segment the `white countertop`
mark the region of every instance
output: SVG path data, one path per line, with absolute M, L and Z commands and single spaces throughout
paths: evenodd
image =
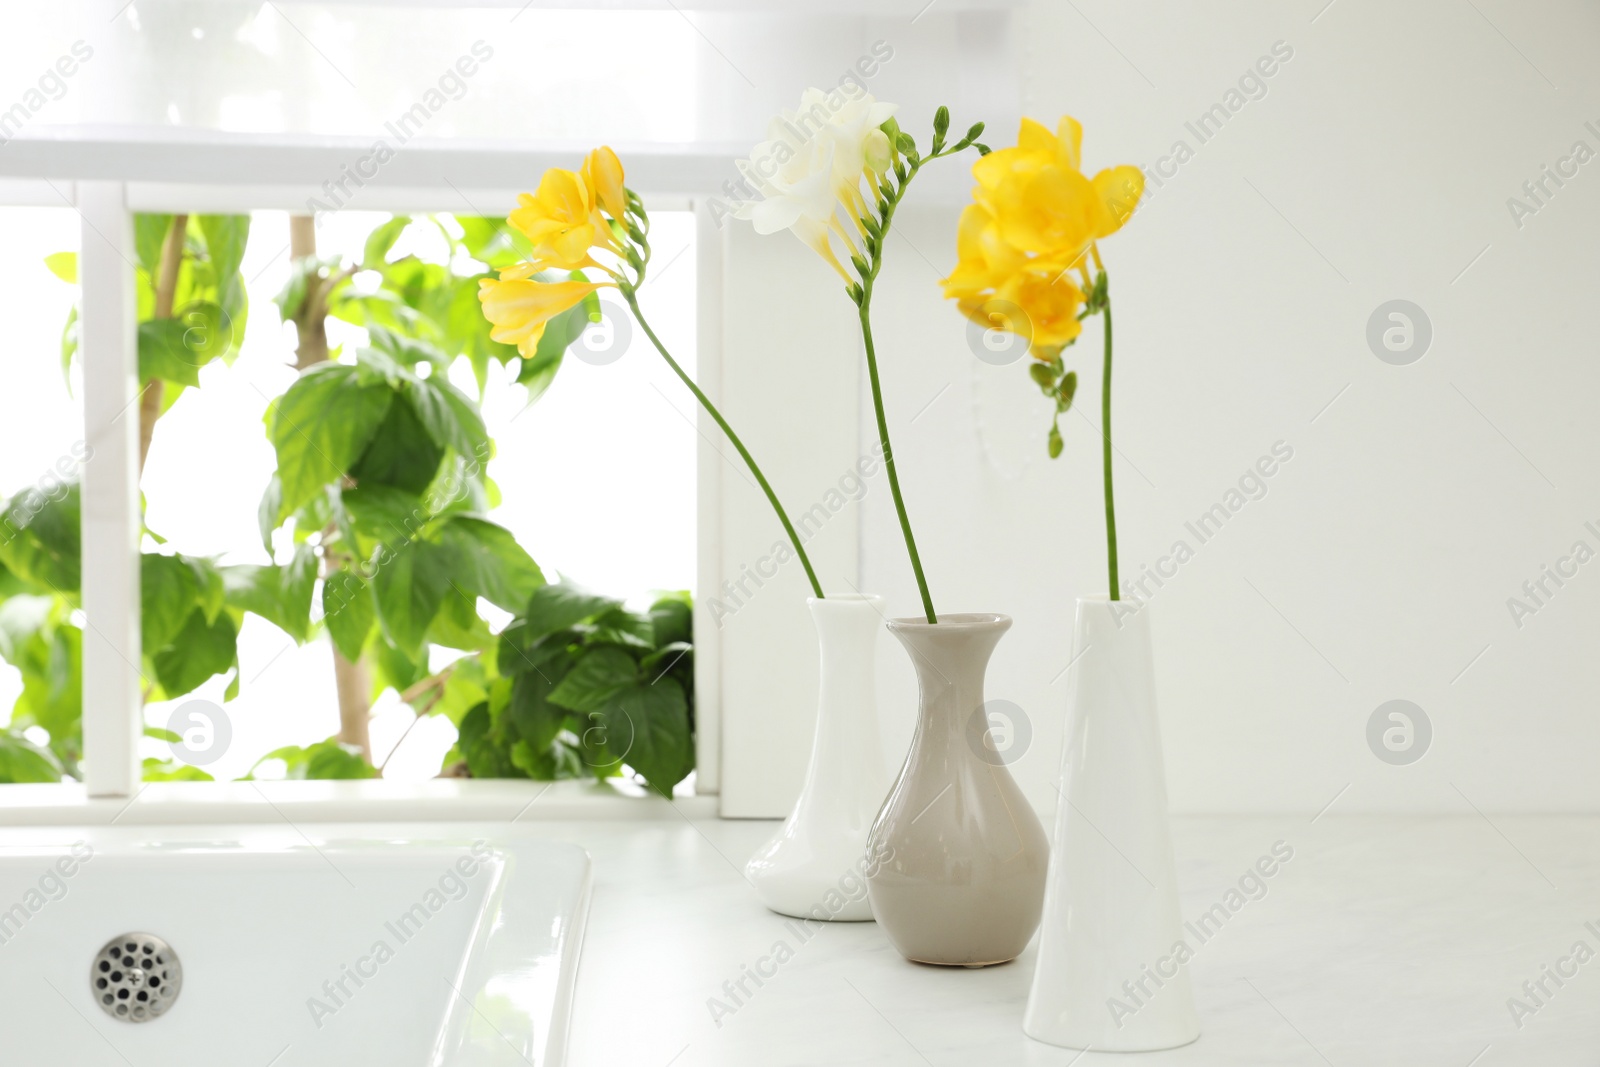
M 687 816 L 675 822 L 550 821 L 550 836 L 584 845 L 595 859 L 596 886 L 578 983 L 570 1050 L 571 1067 L 671 1067 L 815 1065 L 1119 1065 L 1331 1065 L 1593 1067 L 1600 1055 L 1600 957 L 1578 969 L 1517 1029 L 1506 1002 L 1581 940 L 1600 953 L 1600 938 L 1583 927 L 1590 920 L 1600 930 L 1600 817 L 1416 818 L 1328 816 L 1313 822 L 1304 816 L 1181 818 L 1174 825 L 1184 917 L 1192 920 L 1208 909 L 1278 840 L 1294 848 L 1294 857 L 1198 951 L 1190 966 L 1204 1035 L 1188 1048 L 1145 1055 L 1078 1053 L 1033 1042 L 1019 1028 L 1034 963 L 1032 946 L 1014 963 L 977 971 L 912 965 L 897 955 L 873 923 L 827 924 L 803 944 L 786 920 L 763 909 L 740 875 L 741 865 L 777 824 Z M 707 999 L 732 1003 L 723 987 L 783 940 L 795 953 L 735 1011 L 714 1023 Z
M 740 872 L 778 823 L 718 819 L 715 797 L 681 797 L 672 803 L 578 783 L 440 782 L 421 788 L 382 782 L 182 783 L 152 785 L 132 800 L 88 799 L 77 786 L 9 786 L 0 825 L 427 820 L 507 821 L 586 848 L 594 859 L 595 887 L 578 980 L 568 1061 L 571 1067 L 683 1067 L 883 1064 L 892 1067 L 981 1065 L 1262 1067 L 1591 1067 L 1600 1062 L 1600 954 L 1578 968 L 1516 1025 L 1507 1003 L 1543 970 L 1570 956 L 1579 940 L 1600 953 L 1600 817 L 1227 816 L 1173 820 L 1183 913 L 1191 922 L 1213 907 L 1279 841 L 1295 853 L 1196 953 L 1190 967 L 1203 1033 L 1187 1048 L 1144 1055 L 1078 1053 L 1033 1042 L 1019 1028 L 1034 964 L 1032 947 L 1011 964 L 979 970 L 933 968 L 903 961 L 873 923 L 825 924 L 803 942 L 787 920 L 763 909 Z M 725 991 L 781 941 L 794 955 L 739 1004 Z M 737 1009 L 715 1021 L 707 1003 L 714 997 Z

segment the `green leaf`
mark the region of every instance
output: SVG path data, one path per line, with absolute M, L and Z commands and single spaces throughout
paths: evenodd
M 659 597 L 651 606 L 649 611 L 655 643 L 660 647 L 675 643 L 692 641 L 692 609 L 687 593 Z
M 412 654 L 398 648 L 386 640 L 379 634 L 372 639 L 367 647 L 368 656 L 375 669 L 372 694 L 374 698 L 388 688 L 403 692 L 428 677 L 427 650 Z
M 180 340 L 182 348 L 180 356 L 196 367 L 203 366 L 216 358 L 225 356 L 242 342 L 242 323 L 235 323 L 221 305 L 208 299 L 189 302 L 172 320 L 181 324 L 183 330 Z
M 158 275 L 162 249 L 174 217 L 169 214 L 136 213 L 134 217 L 136 253 L 139 265 L 152 280 Z
M 412 218 L 407 215 L 396 215 L 378 226 L 368 236 L 365 242 L 361 266 L 368 269 L 380 269 L 385 265 L 388 254 L 403 230 L 411 224 Z
M 269 556 L 273 553 L 272 535 L 280 523 L 279 517 L 282 500 L 282 484 L 278 475 L 274 472 L 263 495 L 257 510 L 258 529 L 261 536 L 263 546 Z
M 413 370 L 418 364 L 426 363 L 441 370 L 447 370 L 451 360 L 447 354 L 430 342 L 396 332 L 382 325 L 368 325 L 370 346 L 357 351 L 358 366 L 366 366 L 391 379 L 396 385 L 402 380 L 416 380 Z M 391 357 L 386 367 L 381 359 L 382 355 Z
M 495 647 L 497 639 L 477 612 L 476 598 L 462 589 L 459 580 L 452 578 L 452 587 L 446 595 L 439 611 L 430 624 L 425 639 L 427 643 L 470 652 L 483 652 Z
M 503 218 L 457 215 L 456 219 L 464 231 L 462 242 L 471 257 L 493 268 L 499 269 L 526 258 L 532 250 L 526 239 L 508 226 Z
M 43 261 L 51 273 L 66 283 L 76 285 L 78 281 L 78 256 L 77 252 L 63 251 L 46 256 Z
M 316 257 L 302 257 L 291 261 L 289 276 L 284 286 L 274 298 L 274 302 L 279 308 L 281 320 L 286 322 L 296 319 L 302 311 L 314 279 L 319 279 L 323 264 Z
M 419 418 L 412 404 L 404 398 L 391 404 L 382 422 L 373 434 L 367 447 L 348 471 L 359 485 L 388 485 L 419 496 L 431 484 L 445 454 L 444 449 L 434 441 Z
M 489 459 L 490 448 L 488 436 L 482 418 L 473 402 L 458 390 L 440 373 L 425 379 L 413 379 L 405 394 L 431 438 L 439 445 L 453 449 L 458 455 L 476 458 L 481 464 Z
M 340 364 L 323 364 L 304 372 L 269 412 L 269 437 L 276 450 L 281 491 L 277 517 L 280 522 L 321 492 L 326 485 L 342 479 L 364 454 L 393 405 L 394 393 L 382 385 L 365 385 L 357 380 L 356 368 Z
M 187 347 L 188 329 L 179 319 L 154 319 L 139 323 L 137 332 L 138 354 L 138 375 L 141 382 L 157 380 L 179 383 L 186 386 L 199 386 L 198 370 L 202 361 L 196 352 Z
M 50 753 L 29 741 L 18 732 L 7 730 L 0 732 L 0 783 L 53 783 L 61 781 L 63 774 L 62 769 Z
M 148 782 L 191 781 L 214 781 L 213 776 L 198 767 L 175 760 L 164 761 L 157 758 L 145 758 L 142 762 L 142 780 Z
M 487 369 L 491 360 L 506 365 L 520 358 L 516 347 L 494 341 L 490 335 L 493 327 L 484 316 L 478 297 L 478 281 L 487 275 L 459 279 L 449 305 L 444 326 L 448 339 L 454 342 L 471 363 L 481 397 L 487 382 Z
M 1053 459 L 1057 458 L 1061 455 L 1064 445 L 1058 424 L 1053 423 L 1048 435 L 1047 444 L 1049 457 Z
M 230 307 L 242 294 L 244 280 L 238 275 L 246 250 L 251 221 L 249 215 L 199 215 L 197 221 L 205 243 L 218 295 L 218 304 Z
M 504 610 L 514 612 L 521 610 L 536 590 L 546 583 L 538 566 L 507 529 L 482 519 L 464 515 L 454 515 L 440 530 L 442 541 L 453 550 L 456 558 L 456 584 L 465 592 L 477 597 L 483 597 Z
M 550 702 L 575 711 L 584 712 L 597 710 L 639 680 L 638 664 L 632 655 L 615 646 L 601 645 L 587 650 L 549 695 Z
M 351 571 L 341 570 L 329 576 L 324 583 L 322 595 L 323 620 L 333 643 L 346 660 L 353 662 L 358 660 L 376 621 L 376 607 L 371 590 L 367 582 Z
M 611 748 L 623 752 L 622 759 L 645 778 L 651 790 L 670 799 L 673 787 L 694 769 L 694 749 L 685 694 L 678 682 L 671 677 L 655 682 L 630 688 L 598 711 L 601 719 L 605 723 Z M 623 737 L 631 741 L 624 748 Z
M 610 643 L 646 652 L 655 648 L 656 642 L 652 620 L 648 617 L 620 609 L 596 617 L 587 643 L 594 644 Z
M 576 630 L 566 629 L 540 636 L 529 636 L 530 631 L 523 620 L 515 620 L 500 633 L 496 654 L 496 666 L 501 674 L 508 675 L 537 670 L 554 679 L 565 674 L 578 654 L 573 648 L 582 636 Z
M 15 731 L 38 725 L 49 734 L 49 750 L 67 774 L 75 774 L 77 760 L 81 757 L 82 671 L 82 633 L 71 621 L 71 605 L 61 597 L 22 594 L 0 603 L 0 655 L 21 673 L 22 689 L 11 710 L 11 726 Z
M 347 489 L 340 494 L 340 501 L 353 529 L 364 538 L 377 542 L 397 543 L 420 536 L 429 521 L 420 496 L 394 487 L 374 484 Z
M 379 622 L 386 637 L 401 650 L 413 656 L 418 653 L 429 626 L 451 589 L 454 554 L 438 545 L 421 539 L 395 545 L 387 558 L 381 560 L 372 581 L 377 603 Z
M 559 630 L 563 630 L 622 605 L 621 600 L 592 593 L 575 584 L 562 583 L 541 586 L 532 595 L 522 621 L 522 630 L 526 641 L 530 642 Z
M 575 750 L 560 741 L 543 750 L 536 749 L 530 741 L 520 740 L 511 747 L 510 756 L 512 764 L 529 778 L 536 780 L 555 780 L 582 776 L 584 767 Z M 611 768 L 594 768 L 597 779 Z
M 483 656 L 469 656 L 455 662 L 449 669 L 449 674 L 439 698 L 428 707 L 426 713 L 433 716 L 443 716 L 458 726 L 466 712 L 488 697 L 488 679 Z
M 489 703 L 485 701 L 469 711 L 461 722 L 458 746 L 468 765 L 469 772 L 476 778 L 514 778 L 527 777 L 527 772 L 521 772 L 511 760 L 510 749 L 514 742 L 497 730 Z
M 201 588 L 196 572 L 185 560 L 175 556 L 148 553 L 141 555 L 141 646 L 147 654 L 152 654 L 170 645 L 195 609 Z
M 682 641 L 676 641 L 664 645 L 641 660 L 641 671 L 648 681 L 655 681 L 663 673 L 674 670 L 681 665 L 692 666 L 692 645 Z
M 237 633 L 233 619 L 224 612 L 209 624 L 203 611 L 196 609 L 168 646 L 154 654 L 153 663 L 157 677 L 167 697 L 172 699 L 191 692 L 212 677 L 229 670 L 237 659 L 236 645 Z
M 235 565 L 221 569 L 228 604 L 239 610 L 253 613 L 271 623 L 303 645 L 310 633 L 310 610 L 317 565 L 315 552 L 308 545 L 298 545 L 289 564 L 282 566 Z
M 62 331 L 60 347 L 62 373 L 66 383 L 69 395 L 71 395 L 71 386 L 70 369 L 79 345 L 79 316 L 76 304 L 70 310 Z
M 59 486 L 51 495 L 33 488 L 12 498 L 0 514 L 0 562 L 16 577 L 35 585 L 40 592 L 75 594 L 79 591 L 81 571 L 81 518 L 79 486 L 74 482 Z
M 362 756 L 359 749 L 341 744 L 335 737 L 307 746 L 288 746 L 271 751 L 256 762 L 247 778 L 253 778 L 256 770 L 270 760 L 282 760 L 286 766 L 285 778 L 289 780 L 328 780 L 363 779 L 377 777 L 377 772 Z
M 225 605 L 226 591 L 221 570 L 213 561 L 202 557 L 180 556 L 183 561 L 192 569 L 198 582 L 199 590 L 197 597 L 199 607 L 208 623 L 212 622 Z
M 535 751 L 541 751 L 550 747 L 562 729 L 566 728 L 572 712 L 551 702 L 549 697 L 556 687 L 552 680 L 537 672 L 532 671 L 517 675 L 513 682 L 507 715 L 519 735 L 528 741 Z

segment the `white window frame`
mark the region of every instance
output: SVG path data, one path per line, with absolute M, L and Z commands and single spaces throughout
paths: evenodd
M 84 734 L 86 789 L 89 797 L 130 797 L 142 788 L 138 753 L 143 713 L 140 685 L 137 430 L 137 358 L 132 217 L 137 212 L 305 211 L 327 180 L 369 151 L 370 139 L 244 135 L 178 129 L 90 130 L 70 134 L 25 130 L 0 152 L 0 205 L 71 206 L 82 216 L 80 334 L 86 439 L 95 448 L 83 474 Z M 745 228 L 723 227 L 711 204 L 736 171 L 732 151 L 700 145 L 614 145 L 629 167 L 629 182 L 655 210 L 693 209 L 697 216 L 697 379 L 747 437 L 788 416 L 794 388 L 775 389 L 740 358 L 737 374 L 725 375 L 722 350 L 793 353 L 787 367 L 808 366 L 803 399 L 816 414 L 802 447 L 755 449 L 792 509 L 810 501 L 861 455 L 860 349 L 830 326 L 798 315 L 772 330 L 772 298 L 794 306 L 838 300 L 836 280 L 822 270 L 789 270 L 810 253 L 786 238 L 751 239 Z M 787 811 L 800 787 L 816 712 L 816 659 L 805 606 L 769 595 L 724 632 L 710 614 L 709 601 L 773 540 L 767 503 L 746 493 L 716 425 L 702 412 L 698 416 L 696 626 L 697 792 L 719 795 L 723 816 L 780 816 Z M 983 114 L 997 132 L 1013 129 L 1022 101 L 1018 0 L 942 0 L 928 20 L 925 0 L 831 0 L 804 13 L 837 18 L 842 39 L 919 41 L 918 62 L 942 72 L 926 86 L 945 100 L 904 99 L 910 117 L 947 102 L 958 116 Z M 575 150 L 418 139 L 396 154 L 347 206 L 357 210 L 498 214 L 546 168 L 575 165 Z M 835 523 L 811 550 L 830 589 L 860 585 L 859 523 L 854 512 Z M 724 20 L 753 12 L 794 12 L 780 0 L 666 0 L 720 33 L 734 25 Z M 967 177 L 953 169 L 921 180 L 920 202 L 953 206 L 966 196 Z M 759 276 L 790 278 L 789 292 L 767 294 L 749 282 Z M 660 0 L 619 0 L 604 7 L 660 8 Z M 819 362 L 806 358 L 820 350 L 844 357 Z M 485 0 L 498 6 L 521 6 L 521 0 Z M 427 0 L 363 0 L 374 5 Z M 911 82 L 929 81 L 925 68 Z
M 310 145 L 272 138 L 214 135 L 174 152 L 174 142 L 117 136 L 64 139 L 18 137 L 8 144 L 0 190 L 0 205 L 72 207 L 81 217 L 80 326 L 85 438 L 93 448 L 82 475 L 83 705 L 85 787 L 89 797 L 130 797 L 141 785 L 139 746 L 143 723 L 140 658 L 138 418 L 137 345 L 133 220 L 135 212 L 242 213 L 259 210 L 305 211 L 327 177 L 369 149 L 361 139 Z M 527 175 L 574 162 L 567 153 L 520 149 L 473 149 L 418 143 L 397 155 L 382 177 L 348 205 L 354 210 L 497 214 L 514 201 Z M 631 182 L 655 210 L 697 209 L 702 291 L 698 311 L 700 327 L 713 337 L 719 316 L 715 286 L 703 283 L 720 275 L 714 224 L 704 206 L 704 195 L 734 170 L 732 156 L 714 152 L 627 151 Z M 719 722 L 716 627 L 704 621 L 697 629 L 698 765 L 717 768 Z M 717 458 L 702 442 L 697 517 L 701 530 L 716 530 Z M 714 398 L 718 376 L 711 344 L 703 344 L 698 376 Z M 715 545 L 703 537 L 697 551 L 702 569 L 715 559 Z M 698 775 L 702 792 L 715 792 L 715 771 Z M 701 440 L 718 430 L 702 413 Z M 185 179 L 197 172 L 209 176 L 203 185 Z

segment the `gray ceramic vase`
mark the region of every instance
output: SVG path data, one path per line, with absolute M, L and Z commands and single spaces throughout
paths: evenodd
M 996 751 L 984 703 L 984 675 L 992 652 L 1012 620 L 1000 614 L 951 614 L 932 625 L 921 619 L 893 619 L 887 626 L 912 656 L 920 688 L 919 719 L 908 757 L 875 822 L 868 843 L 868 854 L 881 859 L 867 881 L 873 913 L 892 945 L 908 959 L 929 964 L 976 967 L 1009 961 L 1022 952 L 1040 923 L 1048 861 L 1048 843 L 1041 822 Z

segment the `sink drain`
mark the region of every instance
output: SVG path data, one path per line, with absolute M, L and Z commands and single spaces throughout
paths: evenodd
M 91 988 L 96 1001 L 108 1015 L 128 1022 L 147 1022 L 163 1014 L 174 1004 L 181 989 L 182 973 L 180 961 L 170 945 L 160 938 L 147 933 L 127 933 L 111 940 L 97 953 L 91 968 Z

